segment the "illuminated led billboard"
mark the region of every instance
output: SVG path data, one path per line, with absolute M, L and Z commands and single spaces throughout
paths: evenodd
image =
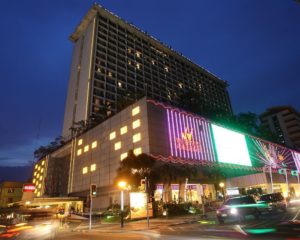
M 292 157 L 293 155 L 294 162 L 298 171 L 300 171 L 300 153 L 296 152 L 292 152 Z
M 212 130 L 216 149 L 217 153 L 218 162 L 243 165 L 248 166 L 252 166 L 247 146 L 245 137 L 244 135 L 224 128 L 216 125 L 212 124 Z
M 183 159 L 189 159 L 211 161 L 215 161 L 215 157 L 209 124 L 209 123 L 201 119 L 186 113 L 181 112 L 174 110 L 167 109 L 168 128 L 170 149 L 171 156 L 179 157 Z
M 291 153 L 290 149 L 283 147 L 279 145 L 268 142 L 257 138 L 251 137 L 249 137 L 250 148 L 249 150 L 250 152 L 250 156 L 255 162 L 259 162 L 265 166 L 270 166 L 273 168 L 282 168 L 283 164 L 285 164 L 288 168 L 293 169 L 295 169 L 295 165 L 293 157 Z

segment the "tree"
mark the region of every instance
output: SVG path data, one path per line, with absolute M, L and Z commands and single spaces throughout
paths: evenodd
M 54 141 L 50 142 L 49 144 L 45 146 L 41 146 L 37 149 L 34 152 L 34 157 L 37 159 L 43 158 L 44 157 L 57 149 L 64 144 L 65 144 L 65 141 L 63 137 L 61 136 L 54 138 Z

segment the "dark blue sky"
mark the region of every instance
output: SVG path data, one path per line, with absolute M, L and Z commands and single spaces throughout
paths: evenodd
M 288 104 L 300 109 L 299 93 L 300 81 L 300 5 L 293 0 L 192 0 L 188 1 L 160 0 L 142 1 L 138 0 L 122 1 L 107 0 L 98 2 L 111 11 L 164 42 L 221 78 L 229 82 L 231 99 L 235 113 L 250 111 L 260 113 L 270 106 Z M 33 158 L 32 153 L 35 148 L 46 143 L 60 135 L 61 130 L 72 51 L 72 43 L 67 39 L 94 1 L 84 0 L 63 0 L 41 1 L 37 0 L 15 1 L 0 1 L 0 74 L 1 81 L 0 94 L 1 109 L 0 128 L 0 166 L 24 165 Z

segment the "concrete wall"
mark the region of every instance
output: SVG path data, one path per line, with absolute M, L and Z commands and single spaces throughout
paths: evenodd
M 129 150 L 133 149 L 141 148 L 143 153 L 149 153 L 149 143 L 147 113 L 147 106 L 144 98 L 133 105 L 125 109 L 89 131 L 77 138 L 77 142 L 75 145 L 75 149 L 73 178 L 71 180 L 71 189 L 70 193 L 73 195 L 78 195 L 87 196 L 87 194 L 91 184 L 97 184 L 99 194 L 95 201 L 94 208 L 98 208 L 107 207 L 108 202 L 118 200 L 118 191 L 115 187 L 115 179 L 121 160 L 121 154 L 127 153 Z M 133 144 L 133 135 L 137 134 L 141 133 L 141 140 Z M 140 120 L 141 125 L 135 129 L 132 128 L 132 123 L 137 120 Z M 140 107 L 140 112 L 133 116 L 131 111 L 137 107 Z M 123 126 L 127 126 L 127 132 L 121 135 L 120 131 Z M 115 151 L 115 145 L 117 142 L 121 142 L 121 148 Z M 110 134 L 113 132 L 117 133 L 114 139 L 110 140 Z M 91 166 L 96 163 L 96 169 L 91 172 Z M 97 142 L 97 146 L 93 149 L 92 147 L 93 142 Z M 87 169 L 87 173 L 82 173 L 85 166 Z M 117 197 L 111 199 L 108 198 L 113 195 Z M 88 146 L 89 150 L 85 152 L 84 150 Z
M 85 120 L 89 113 L 88 104 L 90 96 L 90 78 L 93 71 L 93 51 L 95 50 L 92 46 L 94 43 L 94 31 L 96 19 L 92 19 L 88 26 L 77 41 L 76 41 L 73 49 L 73 53 L 70 73 L 70 77 L 68 86 L 68 90 L 66 102 L 62 136 L 67 137 L 70 135 L 69 128 L 72 126 L 73 122 L 77 122 L 83 120 Z

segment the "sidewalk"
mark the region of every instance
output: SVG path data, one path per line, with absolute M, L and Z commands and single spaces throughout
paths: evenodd
M 110 232 L 114 232 L 135 231 L 143 231 L 156 229 L 183 224 L 194 223 L 202 219 L 201 215 L 184 215 L 184 216 L 160 218 L 154 218 L 150 220 L 149 229 L 147 226 L 147 220 L 145 219 L 136 221 L 124 222 L 124 228 L 120 228 L 120 223 L 108 223 L 92 222 L 92 231 Z M 71 231 L 78 231 L 82 232 L 89 231 L 89 222 L 84 222 Z M 210 212 L 206 214 L 208 220 L 216 220 L 215 212 Z

